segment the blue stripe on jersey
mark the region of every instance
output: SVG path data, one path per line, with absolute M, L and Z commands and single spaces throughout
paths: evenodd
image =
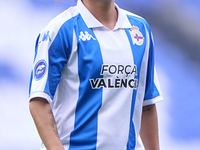
M 158 90 L 156 86 L 155 87 L 154 78 L 154 51 L 153 40 L 151 34 L 151 30 L 149 24 L 144 19 L 139 17 L 131 16 L 128 15 L 129 20 L 130 20 L 134 19 L 138 21 L 137 23 L 133 24 L 131 24 L 139 27 L 139 24 L 138 23 L 143 24 L 144 24 L 148 31 L 150 40 L 149 55 L 148 65 L 147 69 L 147 73 L 146 86 L 144 100 L 152 99 L 153 98 L 159 95 L 160 95 Z
M 71 19 L 67 21 L 62 25 L 55 38 L 49 49 L 48 53 L 49 57 L 49 62 L 48 77 L 44 91 L 45 93 L 49 94 L 52 99 L 53 99 L 58 84 L 61 78 L 61 75 L 64 67 L 71 53 L 73 36 L 73 26 L 72 26 L 74 17 L 73 19 L 72 17 Z
M 31 89 L 33 76 L 33 71 L 32 70 L 31 74 L 29 86 L 29 98 L 30 96 Z
M 131 31 L 131 29 L 125 29 L 127 36 L 129 40 L 132 51 L 134 62 L 134 63 L 137 67 L 138 72 L 137 76 L 134 77 L 138 79 L 138 85 L 140 84 L 139 81 L 141 66 L 143 58 L 144 52 L 145 52 L 146 42 L 143 43 L 143 45 L 139 46 L 135 44 L 134 46 L 133 43 L 132 38 L 129 31 Z M 135 90 L 133 91 L 132 102 L 131 111 L 130 122 L 130 126 L 129 137 L 127 145 L 127 150 L 130 150 L 135 149 L 136 144 L 135 129 L 134 124 L 132 120 L 134 111 L 136 97 L 137 91 Z M 137 18 L 133 16 L 128 16 L 130 22 L 133 27 L 133 25 L 137 27 L 138 27 L 140 31 L 143 35 L 143 36 L 146 40 L 146 34 L 143 34 L 147 32 L 146 31 L 144 26 L 141 22 L 135 21 Z
M 40 33 L 37 38 L 35 47 L 35 51 L 34 62 L 36 57 L 37 56 L 38 48 L 39 41 L 40 37 Z
M 70 136 L 70 145 L 69 150 L 76 150 L 77 146 L 79 149 L 90 150 L 96 150 L 97 135 L 98 111 L 100 109 L 102 102 L 102 88 L 98 89 L 92 89 L 90 84 L 89 79 L 104 78 L 100 74 L 101 68 L 103 61 L 99 44 L 96 38 L 92 29 L 88 29 L 81 16 L 82 15 L 77 15 L 77 26 L 75 26 L 75 30 L 78 42 L 78 70 L 80 81 L 79 94 L 79 98 L 77 104 L 75 115 L 75 125 L 73 130 Z M 87 39 L 83 37 L 83 33 L 85 36 L 87 32 L 93 37 Z
M 35 47 L 35 51 L 34 62 L 35 60 L 35 59 L 37 55 L 38 50 L 38 46 L 39 42 L 40 34 L 39 34 L 36 41 Z M 33 75 L 33 70 L 32 70 L 30 79 L 29 88 L 29 97 L 30 95 L 32 85 Z
M 147 77 L 145 93 L 144 100 L 152 99 L 153 98 L 160 95 L 158 90 L 154 82 L 154 49 L 152 39 L 150 41 L 149 59 L 148 62 Z

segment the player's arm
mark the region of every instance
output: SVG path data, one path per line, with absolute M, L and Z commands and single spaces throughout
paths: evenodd
M 55 120 L 53 115 L 52 110 L 49 104 L 45 99 L 41 98 L 35 98 L 31 100 L 29 104 L 30 111 L 34 121 L 39 134 L 47 150 L 64 150 L 64 149 L 59 137 Z
M 154 103 L 153 105 L 148 105 L 143 107 L 142 117 L 141 126 L 140 135 L 144 145 L 145 149 L 146 150 L 159 150 L 159 145 L 158 130 L 157 113 L 156 107 Z

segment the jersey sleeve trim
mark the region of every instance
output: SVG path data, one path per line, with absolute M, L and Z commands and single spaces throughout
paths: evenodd
M 49 103 L 52 103 L 52 99 L 51 98 L 47 93 L 43 92 L 34 92 L 30 94 L 29 101 L 34 98 L 38 97 L 46 99 Z
M 162 101 L 163 99 L 162 95 L 158 95 L 160 96 L 157 96 L 151 99 L 146 100 L 143 102 L 143 106 L 151 105 L 156 103 Z

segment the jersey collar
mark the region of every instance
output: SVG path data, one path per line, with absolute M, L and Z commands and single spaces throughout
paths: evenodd
M 90 12 L 84 5 L 81 0 L 78 0 L 77 5 L 77 7 L 83 19 L 88 27 L 88 28 L 92 28 L 103 27 L 105 26 L 99 22 Z M 131 28 L 131 25 L 126 15 L 123 10 L 118 7 L 116 3 L 115 6 L 118 11 L 118 19 L 114 29 L 113 30 L 119 29 L 120 28 Z

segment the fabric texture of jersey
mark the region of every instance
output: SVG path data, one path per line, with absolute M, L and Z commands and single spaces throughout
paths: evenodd
M 70 8 L 53 19 L 44 30 L 40 33 L 36 42 L 34 65 L 31 77 L 30 86 L 30 100 L 35 97 L 41 97 L 47 99 L 51 106 L 57 125 L 59 135 L 65 150 L 144 150 L 139 135 L 142 110 L 142 106 L 153 104 L 163 99 L 162 98 L 159 88 L 154 65 L 154 49 L 151 31 L 148 24 L 143 18 L 121 9 L 116 5 L 118 12 L 118 20 L 114 29 L 110 30 L 101 24 L 87 9 L 80 0 L 78 0 L 77 6 Z M 41 150 L 45 150 L 45 147 L 42 143 Z

